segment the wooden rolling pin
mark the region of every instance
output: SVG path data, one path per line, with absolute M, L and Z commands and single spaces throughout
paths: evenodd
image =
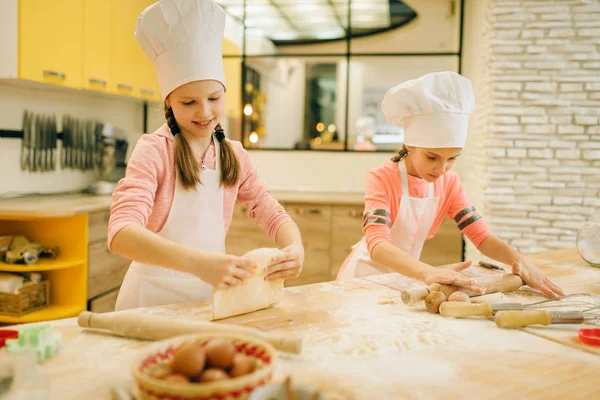
M 493 304 L 483 303 L 447 302 L 441 303 L 439 310 L 440 315 L 444 317 L 464 318 L 471 316 L 483 316 L 488 317 L 494 314 Z
M 291 338 L 265 333 L 254 328 L 228 324 L 215 323 L 206 321 L 179 321 L 165 317 L 137 315 L 125 312 L 99 314 L 85 311 L 78 316 L 78 325 L 84 328 L 103 329 L 108 330 L 122 337 L 149 340 L 158 340 L 186 334 L 199 333 L 217 334 L 222 333 L 243 333 L 269 342 L 278 350 L 290 353 L 300 354 L 303 339 Z
M 485 294 L 501 292 L 510 292 L 518 289 L 525 284 L 524 283 L 521 277 L 512 273 L 508 273 L 491 279 L 487 278 L 485 280 L 477 281 L 485 290 Z M 427 286 L 412 288 L 402 291 L 401 298 L 404 304 L 413 304 L 425 298 L 432 290 L 432 285 L 428 287 Z M 435 289 L 449 294 L 459 290 L 464 292 L 471 297 L 481 295 L 481 293 L 474 292 L 450 285 L 440 285 Z

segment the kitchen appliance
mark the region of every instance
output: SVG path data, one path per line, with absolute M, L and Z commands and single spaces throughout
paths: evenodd
M 126 157 L 128 144 L 125 132 L 111 124 L 101 124 L 95 123 L 95 150 L 93 156 L 93 164 L 98 180 L 89 186 L 87 192 L 98 195 L 110 195 L 116 188 L 118 179 L 113 176 L 116 168 L 124 166 Z

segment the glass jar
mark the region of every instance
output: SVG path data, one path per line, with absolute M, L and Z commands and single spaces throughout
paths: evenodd
M 600 268 L 600 215 L 596 215 L 589 221 L 582 226 L 577 235 L 577 249 L 582 258 L 592 266 Z

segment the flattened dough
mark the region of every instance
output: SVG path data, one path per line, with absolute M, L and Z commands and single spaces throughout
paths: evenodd
M 217 289 L 213 290 L 212 303 L 212 320 L 227 318 L 233 316 L 247 313 L 271 307 L 277 304 L 282 297 L 284 285 L 284 279 L 271 280 L 267 281 L 264 280 L 266 268 L 272 264 L 274 257 L 282 253 L 278 248 L 259 248 L 246 253 L 242 257 L 252 259 L 257 265 L 257 270 L 253 276 L 237 286 L 225 289 Z

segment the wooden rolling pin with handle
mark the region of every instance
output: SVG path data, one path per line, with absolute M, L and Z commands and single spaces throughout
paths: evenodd
M 179 321 L 166 317 L 137 315 L 125 312 L 105 313 L 100 314 L 84 311 L 78 316 L 78 325 L 84 328 L 103 329 L 108 330 L 122 337 L 149 340 L 160 340 L 185 334 L 200 333 L 216 334 L 223 333 L 243 333 L 267 341 L 274 346 L 276 350 L 297 354 L 301 351 L 302 340 L 297 338 L 290 338 L 279 335 L 269 334 L 253 328 L 235 325 L 210 322 L 206 321 Z
M 518 289 L 525 284 L 520 276 L 511 273 L 507 273 L 500 276 L 477 281 L 485 290 L 485 294 L 501 292 L 503 293 L 513 291 Z M 421 287 L 417 287 L 404 290 L 401 294 L 402 301 L 406 304 L 413 304 L 423 299 L 432 291 L 430 287 L 425 286 Z M 481 295 L 480 293 L 474 292 L 450 285 L 439 285 L 438 291 L 446 291 L 450 293 L 459 290 L 464 292 L 471 297 Z

